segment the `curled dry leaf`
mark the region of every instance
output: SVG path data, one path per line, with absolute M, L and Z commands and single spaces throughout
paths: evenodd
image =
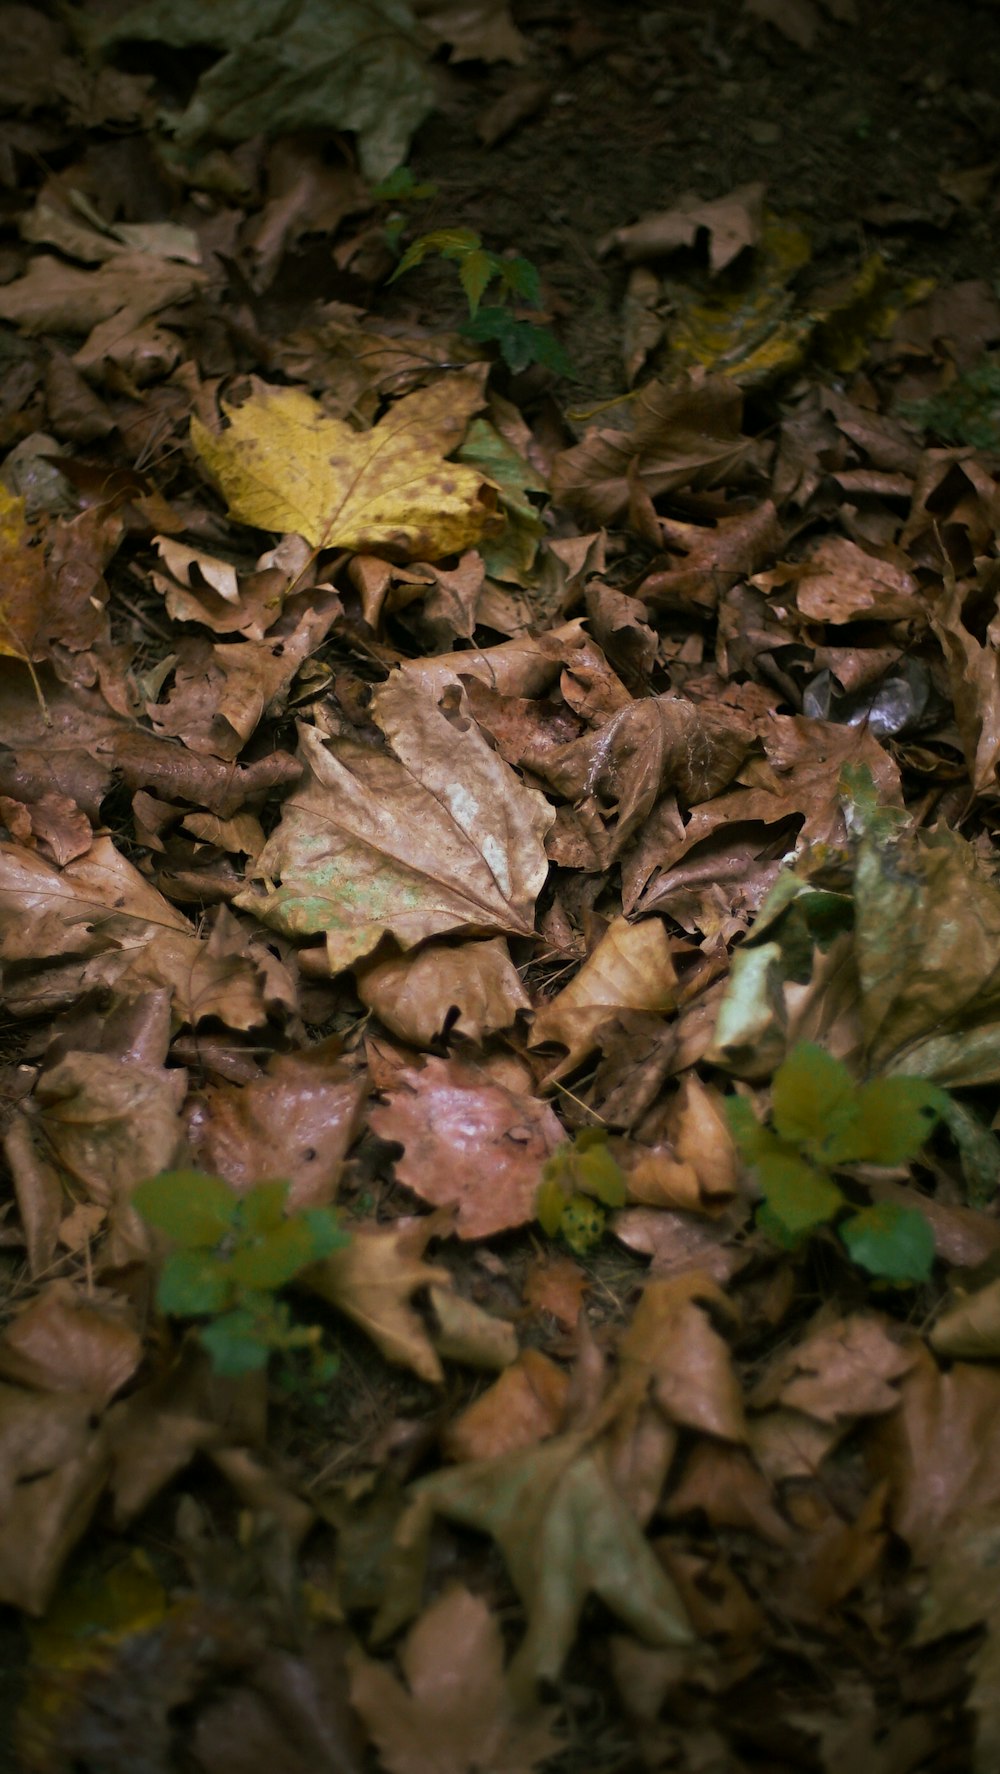
M 400 1219 L 385 1227 L 352 1222 L 350 1242 L 304 1273 L 303 1284 L 351 1318 L 372 1339 L 390 1362 L 411 1368 L 421 1379 L 437 1384 L 444 1378 L 440 1363 L 421 1318 L 409 1302 L 415 1292 L 430 1285 L 448 1287 L 451 1277 L 446 1269 L 423 1263 L 423 1252 L 429 1239 L 440 1228 L 436 1216 L 420 1219 Z
M 550 1107 L 536 1098 L 510 1091 L 473 1068 L 454 1060 L 430 1059 L 421 1067 L 401 1068 L 398 1085 L 387 1092 L 387 1103 L 371 1112 L 370 1125 L 382 1138 L 402 1142 L 405 1151 L 395 1164 L 398 1179 L 423 1199 L 440 1206 L 457 1206 L 456 1232 L 463 1239 L 485 1237 L 532 1220 L 542 1165 L 564 1138 L 563 1128 Z
M 447 1589 L 410 1630 L 400 1656 L 409 1691 L 384 1666 L 357 1653 L 352 1663 L 351 1700 L 368 1727 L 388 1774 L 456 1774 L 525 1774 L 559 1749 L 559 1742 L 551 1731 L 556 1708 L 516 1705 L 505 1678 L 503 1641 L 499 1626 L 483 1600 L 457 1584 Z
M 897 1340 L 888 1321 L 878 1315 L 858 1313 L 826 1325 L 820 1324 L 796 1346 L 779 1354 L 755 1388 L 752 1400 L 755 1409 L 778 1404 L 832 1423 L 845 1418 L 882 1414 L 898 1407 L 900 1395 L 894 1384 L 913 1367 L 914 1352 Z
M 735 1194 L 741 1167 L 718 1092 L 703 1084 L 693 1071 L 684 1076 L 670 1105 L 666 1127 L 671 1147 L 633 1147 L 623 1165 L 629 1199 L 649 1205 L 683 1208 L 687 1210 L 717 1211 Z
M 442 1441 L 443 1453 L 455 1462 L 498 1458 L 519 1448 L 529 1447 L 555 1434 L 562 1425 L 570 1383 L 566 1373 L 538 1350 L 526 1347 L 493 1384 L 447 1426 Z
M 670 937 L 659 919 L 630 924 L 624 917 L 616 917 L 570 984 L 535 1015 L 530 1041 L 532 1048 L 558 1043 L 569 1051 L 550 1076 L 550 1081 L 572 1070 L 595 1049 L 598 1030 L 616 1010 L 627 1009 L 663 1012 L 677 1007 L 681 990 L 674 963 L 675 954 L 687 951 L 687 944 Z
M 960 1361 L 943 1373 L 929 1352 L 916 1344 L 911 1369 L 902 1381 L 899 1406 L 869 1433 L 865 1445 L 869 1464 L 877 1476 L 889 1479 L 891 1525 L 908 1543 L 917 1560 L 927 1563 L 960 1522 L 982 1510 L 996 1511 L 1000 1503 L 1000 1374 L 995 1367 L 976 1367 Z
M 35 1614 L 45 1611 L 64 1561 L 87 1528 L 104 1487 L 111 1461 L 103 1428 L 93 1426 L 94 1399 L 90 1393 L 62 1392 L 40 1393 L 0 1383 L 0 1601 Z
M 973 1359 L 995 1359 L 1000 1353 L 1000 1280 L 995 1280 L 972 1292 L 959 1294 L 952 1306 L 939 1317 L 930 1334 L 930 1343 L 937 1352 L 945 1357 Z
M 431 942 L 413 954 L 376 961 L 356 970 L 359 997 L 399 1039 L 419 1048 L 429 1048 L 447 1032 L 480 1044 L 486 1036 L 511 1025 L 520 1009 L 530 1009 L 530 1001 L 502 937 L 486 942 L 467 942 L 457 946 Z
M 430 1286 L 430 1302 L 437 1320 L 437 1330 L 433 1341 L 440 1357 L 488 1372 L 502 1371 L 516 1359 L 518 1350 L 517 1336 L 513 1325 L 459 1294 L 453 1287 Z
M 373 429 L 364 432 L 329 416 L 303 389 L 274 387 L 255 379 L 250 397 L 241 407 L 223 406 L 229 428 L 215 436 L 195 417 L 191 426 L 192 443 L 225 496 L 232 517 L 258 528 L 300 534 L 315 548 L 345 548 L 395 559 L 436 559 L 459 553 L 504 525 L 496 510 L 496 492 L 478 471 L 442 459 L 461 443 L 469 417 L 483 404 L 482 375 L 466 371 L 435 382 L 397 401 Z
M 120 1301 L 89 1299 L 83 1292 L 64 1282 L 52 1282 L 10 1323 L 0 1344 L 0 1376 L 38 1390 L 88 1394 L 102 1408 L 134 1374 L 143 1356 L 142 1340 Z

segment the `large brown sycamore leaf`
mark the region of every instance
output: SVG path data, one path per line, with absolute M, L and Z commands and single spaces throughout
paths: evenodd
M 411 1629 L 400 1657 L 410 1690 L 407 1692 L 384 1665 L 358 1655 L 352 1667 L 351 1701 L 367 1724 L 388 1774 L 473 1774 L 524 1774 L 561 1747 L 549 1728 L 554 1708 L 517 1712 L 503 1676 L 503 1639 L 497 1621 L 481 1598 L 459 1585 L 449 1588 Z
M 529 1696 L 537 1679 L 556 1680 L 574 1637 L 587 1595 L 594 1592 L 633 1631 L 651 1645 L 687 1645 L 693 1636 L 677 1592 L 613 1482 L 601 1448 L 577 1432 L 494 1459 L 477 1461 L 434 1474 L 413 1487 L 413 1503 L 397 1527 L 396 1546 L 404 1562 L 414 1561 L 435 1513 L 492 1535 L 503 1552 L 512 1579 L 529 1615 L 528 1630 L 510 1669 L 514 1693 Z M 401 1623 L 392 1594 L 376 1622 L 375 1635 L 384 1638 Z
M 435 935 L 491 933 L 531 934 L 534 900 L 544 881 L 547 867 L 542 839 L 554 815 L 541 795 L 525 786 L 468 721 L 455 726 L 431 699 L 397 676 L 374 699 L 374 715 L 394 750 L 379 752 L 352 739 L 338 738 L 325 745 L 315 728 L 300 729 L 300 753 L 307 770 L 302 785 L 285 804 L 282 820 L 253 868 L 266 887 L 246 886 L 235 902 L 291 936 L 325 935 L 330 971 L 336 973 L 372 951 L 386 934 L 405 950 Z

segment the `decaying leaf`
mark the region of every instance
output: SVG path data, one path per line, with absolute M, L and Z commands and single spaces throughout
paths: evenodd
M 675 1590 L 611 1482 L 600 1450 L 589 1447 L 587 1437 L 574 1433 L 492 1460 L 473 1462 L 418 1482 L 396 1536 L 400 1553 L 421 1543 L 435 1511 L 496 1538 L 529 1618 L 528 1630 L 511 1667 L 510 1678 L 516 1695 L 530 1694 L 539 1679 L 554 1680 L 559 1674 L 588 1593 L 594 1592 L 629 1628 L 650 1644 L 688 1645 L 693 1637 Z M 391 1599 L 376 1622 L 376 1636 L 387 1636 L 396 1624 Z
M 402 1141 L 405 1150 L 395 1165 L 400 1180 L 426 1201 L 457 1208 L 456 1232 L 463 1238 L 482 1238 L 533 1219 L 542 1166 L 562 1140 L 563 1130 L 549 1104 L 510 1090 L 458 1061 L 429 1058 L 421 1068 L 404 1068 L 385 1105 L 373 1111 L 369 1123 L 382 1137 Z
M 421 1318 L 409 1301 L 415 1292 L 430 1285 L 448 1286 L 449 1271 L 423 1262 L 424 1246 L 435 1231 L 434 1217 L 422 1219 L 398 1219 L 388 1227 L 354 1223 L 348 1244 L 305 1273 L 304 1282 L 311 1290 L 342 1311 L 363 1329 L 391 1362 L 410 1367 L 421 1378 L 435 1384 L 443 1379 L 441 1366 Z
M 244 888 L 235 902 L 296 937 L 324 934 L 332 973 L 373 951 L 385 933 L 406 950 L 434 935 L 499 931 L 529 935 L 534 900 L 547 872 L 542 839 L 553 817 L 542 797 L 522 784 L 472 727 L 456 731 L 438 705 L 402 681 L 390 681 L 378 698 L 376 715 L 393 751 L 379 751 L 346 739 L 325 746 L 313 728 L 300 729 L 300 748 L 306 771 L 303 787 L 286 802 L 281 822 L 252 869 L 257 880 L 280 880 L 280 887 Z
M 535 1706 L 526 1711 L 516 1707 L 503 1676 L 503 1642 L 499 1627 L 484 1601 L 457 1583 L 446 1591 L 410 1630 L 400 1657 L 409 1690 L 404 1689 L 386 1666 L 358 1654 L 352 1666 L 351 1699 L 367 1724 L 388 1774 L 420 1774 L 432 1766 L 443 1774 L 525 1774 L 557 1750 L 558 1742 L 550 1728 L 555 1709 Z

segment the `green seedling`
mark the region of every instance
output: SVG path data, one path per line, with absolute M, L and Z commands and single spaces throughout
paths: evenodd
M 535 312 L 542 307 L 541 279 L 535 264 L 522 256 L 502 257 L 485 248 L 478 233 L 468 228 L 439 229 L 420 236 L 406 249 L 389 282 L 395 281 L 434 254 L 456 265 L 470 315 L 459 331 L 478 343 L 494 343 L 508 367 L 517 373 L 535 361 L 562 375 L 572 375 L 572 365 L 565 351 L 547 328 L 513 313 L 509 304 L 514 301 Z M 480 306 L 488 289 L 493 295 L 492 305 Z
M 762 1123 L 747 1100 L 735 1096 L 727 1099 L 728 1122 L 744 1161 L 755 1171 L 763 1199 L 757 1213 L 758 1224 L 780 1245 L 793 1250 L 818 1228 L 832 1225 L 853 1261 L 876 1278 L 901 1286 L 928 1280 L 934 1259 L 934 1236 L 923 1213 L 888 1202 L 858 1207 L 848 1197 L 837 1178 L 861 1163 L 896 1167 L 916 1158 L 948 1104 L 944 1092 L 922 1078 L 901 1076 L 879 1077 L 858 1085 L 842 1063 L 816 1044 L 798 1043 L 774 1075 L 771 1126 Z
M 294 1323 L 286 1303 L 275 1296 L 304 1270 L 348 1242 L 330 1208 L 285 1213 L 289 1186 L 286 1181 L 266 1181 L 239 1197 L 223 1179 L 193 1170 L 176 1170 L 144 1180 L 131 1196 L 139 1214 L 171 1243 L 160 1274 L 156 1301 L 161 1311 L 175 1318 L 199 1320 L 198 1335 L 218 1374 L 233 1377 L 264 1367 L 274 1353 L 309 1352 L 311 1380 L 321 1387 L 336 1369 L 335 1359 L 321 1349 L 321 1328 Z
M 605 1209 L 624 1206 L 626 1198 L 624 1175 L 607 1146 L 607 1137 L 603 1129 L 583 1129 L 573 1139 L 559 1146 L 545 1164 L 536 1198 L 536 1216 L 549 1237 L 561 1236 L 576 1254 L 584 1254 L 600 1243 L 605 1227 Z

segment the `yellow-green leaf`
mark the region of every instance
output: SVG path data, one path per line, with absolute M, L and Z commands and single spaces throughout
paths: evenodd
M 504 527 L 495 489 L 477 470 L 444 460 L 462 442 L 470 416 L 482 404 L 481 377 L 472 371 L 450 375 L 397 401 L 375 427 L 363 431 L 330 416 L 302 389 L 274 387 L 255 379 L 251 397 L 240 407 L 223 406 L 229 428 L 215 435 L 195 417 L 191 422 L 191 441 L 222 493 L 233 518 L 265 530 L 300 533 L 315 548 L 346 548 L 399 560 L 434 560 L 462 551 Z

